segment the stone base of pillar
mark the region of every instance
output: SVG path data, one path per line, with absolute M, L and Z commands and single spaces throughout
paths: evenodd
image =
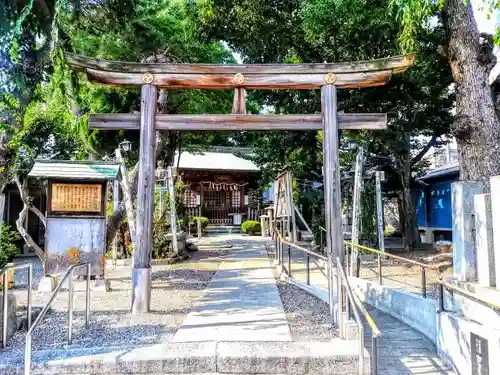
M 38 288 L 38 292 L 41 292 L 50 293 L 54 291 L 56 287 L 58 282 L 56 278 L 52 276 L 48 275 L 47 275 L 43 277 L 42 277 L 39 284 Z

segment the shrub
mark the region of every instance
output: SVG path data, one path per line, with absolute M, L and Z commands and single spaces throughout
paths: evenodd
M 260 223 L 254 220 L 248 220 L 244 222 L 243 222 L 241 226 L 243 232 L 248 234 L 251 235 L 252 235 L 261 231 L 261 228 Z
M 209 219 L 205 217 L 199 216 L 192 216 L 189 221 L 190 234 L 191 233 L 197 233 L 197 225 L 198 219 L 201 223 L 201 227 L 202 231 L 207 227 L 209 223 Z
M 162 259 L 167 258 L 171 251 L 170 247 L 171 241 L 167 236 L 170 230 L 170 226 L 167 221 L 159 220 L 155 220 L 153 226 L 153 259 Z
M 11 227 L 5 224 L 2 224 L 0 236 L 0 269 L 12 260 L 19 250 L 16 245 L 15 242 L 19 240 L 20 236 L 18 232 L 11 229 Z

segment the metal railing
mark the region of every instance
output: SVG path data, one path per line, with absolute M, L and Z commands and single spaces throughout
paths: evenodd
M 474 300 L 492 309 L 498 313 L 500 313 L 500 303 L 496 302 L 486 299 L 475 293 L 446 282 L 439 279 L 439 301 L 440 311 L 445 311 L 444 295 L 445 288 L 453 292 L 456 292 L 466 297 Z
M 78 268 L 87 267 L 86 293 L 85 304 L 85 328 L 88 328 L 89 324 L 90 306 L 90 289 L 91 267 L 91 263 L 86 262 L 70 266 L 53 292 L 49 300 L 39 314 L 26 334 L 25 355 L 24 374 L 29 375 L 31 368 L 32 338 L 33 332 L 43 319 L 57 295 L 61 289 L 67 278 L 68 280 L 68 343 L 72 345 L 73 306 L 73 299 L 74 295 L 73 286 L 73 271 Z
M 353 292 L 349 282 L 339 258 L 337 256 L 336 263 L 338 275 L 337 280 L 340 285 L 338 299 L 339 313 L 339 328 L 341 338 L 345 338 L 344 311 L 344 293 L 347 293 L 346 314 L 349 319 L 353 317 L 358 327 L 359 351 L 359 375 L 364 374 L 364 328 L 360 313 L 362 314 L 370 327 L 372 331 L 372 347 L 370 367 L 371 366 L 371 375 L 378 375 L 378 340 L 381 334 L 373 319 L 357 296 Z M 288 277 L 292 277 L 292 254 L 291 249 L 296 249 L 306 254 L 306 283 L 310 286 L 310 258 L 311 256 L 328 262 L 328 257 L 307 249 L 294 243 L 284 239 L 279 229 L 275 229 L 275 242 L 276 258 L 281 266 L 281 270 L 286 273 Z M 283 253 L 286 245 L 288 253 L 287 266 L 285 266 Z M 329 284 L 329 288 L 333 287 L 331 284 L 330 269 L 327 275 Z M 330 312 L 335 311 L 330 305 Z M 330 304 L 335 303 L 330 298 Z
M 286 276 L 292 277 L 292 261 L 291 250 L 295 249 L 305 253 L 306 257 L 306 281 L 307 285 L 310 285 L 310 273 L 311 256 L 320 260 L 327 261 L 327 257 L 323 255 L 305 248 L 292 242 L 288 241 L 283 238 L 283 234 L 278 230 L 276 230 L 275 243 L 275 258 L 281 266 L 283 271 L 288 275 Z M 288 257 L 287 262 L 287 267 L 283 261 L 284 257 L 284 245 L 287 246 L 287 253 Z
M 3 279 L 3 306 L 2 329 L 2 347 L 5 349 L 7 345 L 7 334 L 8 312 L 8 271 L 10 270 L 23 269 L 28 268 L 28 274 L 27 285 L 28 289 L 27 312 L 27 325 L 28 331 L 31 327 L 32 307 L 32 281 L 33 277 L 32 270 L 32 264 L 30 263 L 28 264 L 20 264 L 18 265 L 8 264 L 4 267 L 0 273 Z
M 341 292 L 339 296 L 339 306 L 343 307 L 343 300 L 344 288 L 347 296 L 346 309 L 348 319 L 353 317 L 358 327 L 359 352 L 359 373 L 364 375 L 364 327 L 360 315 L 361 312 L 371 329 L 372 333 L 372 350 L 370 358 L 371 375 L 378 375 L 378 340 L 381 334 L 373 319 L 357 296 L 353 292 L 342 264 L 338 256 L 336 259 L 337 270 L 341 284 Z M 344 325 L 344 320 L 342 307 L 339 312 L 340 325 Z
M 423 298 L 427 298 L 427 279 L 426 270 L 431 269 L 435 270 L 436 266 L 431 265 L 403 257 L 399 256 L 375 249 L 346 241 L 344 241 L 344 244 L 349 246 L 352 248 L 354 247 L 359 249 L 365 251 L 372 253 L 377 254 L 378 279 L 379 285 L 383 284 L 382 258 L 386 257 L 399 260 L 405 262 L 409 264 L 415 265 L 420 267 L 421 289 L 421 293 Z M 359 277 L 359 256 L 358 258 L 358 264 L 356 272 L 356 276 Z
M 427 278 L 426 269 L 437 270 L 436 266 L 427 264 L 417 261 L 371 248 L 346 241 L 344 241 L 344 244 L 356 247 L 362 250 L 377 254 L 378 258 L 378 269 L 379 283 L 382 284 L 382 277 L 383 279 L 381 259 L 383 257 L 388 257 L 421 267 L 421 290 L 423 298 L 427 298 Z M 440 311 L 445 311 L 444 302 L 444 294 L 445 289 L 458 293 L 470 299 L 472 299 L 485 305 L 500 313 L 500 304 L 486 299 L 475 293 L 442 280 L 436 278 L 435 282 L 439 285 L 439 291 L 438 295 Z

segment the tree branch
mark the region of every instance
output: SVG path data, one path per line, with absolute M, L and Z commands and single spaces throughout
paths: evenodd
M 423 147 L 420 151 L 410 162 L 410 163 L 412 167 L 421 160 L 430 149 L 432 146 L 436 145 L 438 137 L 437 135 L 433 135 L 431 139 L 429 141 L 426 146 Z
M 21 236 L 25 241 L 35 252 L 38 257 L 42 260 L 44 260 L 44 252 L 41 248 L 33 239 L 26 230 L 24 226 L 25 221 L 28 214 L 30 210 L 36 214 L 40 219 L 46 228 L 46 219 L 42 213 L 37 209 L 33 207 L 27 192 L 27 179 L 22 184 L 17 174 L 13 177 L 19 190 L 20 197 L 23 203 L 23 207 L 16 222 L 16 226 Z

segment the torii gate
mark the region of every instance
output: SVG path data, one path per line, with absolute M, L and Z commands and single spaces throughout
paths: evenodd
M 325 201 L 329 279 L 330 308 L 333 312 L 333 274 L 334 256 L 344 262 L 340 184 L 338 130 L 343 129 L 384 129 L 387 125 L 386 114 L 337 114 L 337 88 L 356 88 L 385 85 L 393 73 L 403 72 L 413 64 L 414 54 L 369 61 L 321 64 L 274 64 L 240 65 L 136 63 L 99 60 L 67 53 L 66 60 L 73 69 L 86 73 L 90 82 L 112 86 L 141 87 L 141 114 L 104 114 L 90 115 L 89 127 L 108 130 L 140 129 L 140 152 L 136 225 L 137 245 L 133 255 L 132 288 L 132 314 L 149 312 L 151 291 L 151 264 L 155 163 L 155 130 L 210 131 L 263 130 L 323 130 L 323 146 Z M 225 115 L 174 115 L 156 114 L 157 88 L 174 89 L 237 89 L 241 97 L 244 89 L 321 89 L 322 115 L 246 115 L 240 107 L 239 114 Z

